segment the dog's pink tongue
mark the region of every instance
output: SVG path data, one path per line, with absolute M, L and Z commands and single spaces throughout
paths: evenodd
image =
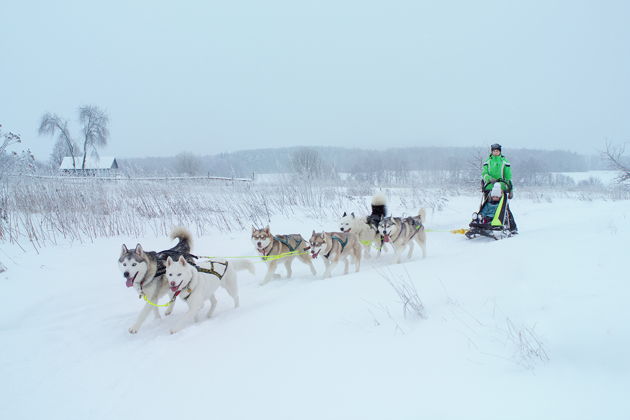
M 133 279 L 134 278 L 127 278 L 126 283 L 126 287 L 132 287 L 134 282 Z
M 384 242 L 389 242 L 390 240 L 390 239 L 389 235 L 384 235 Z

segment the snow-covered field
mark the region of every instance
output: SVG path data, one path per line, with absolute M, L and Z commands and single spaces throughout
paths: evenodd
M 560 174 L 570 177 L 576 183 L 585 182 L 594 179 L 599 180 L 604 186 L 608 187 L 613 186 L 614 183 L 619 174 L 617 171 L 605 170 L 600 170 L 596 171 L 574 172 L 564 172 Z
M 142 243 L 146 249 L 161 250 L 174 244 L 165 237 L 123 237 L 97 240 L 93 243 L 41 248 L 40 254 L 3 243 L 0 255 L 8 270 L 0 275 L 5 298 L 0 310 L 0 419 L 318 419 L 628 419 L 630 379 L 630 308 L 627 302 L 630 291 L 627 263 L 630 216 L 630 201 L 529 200 L 517 196 L 512 205 L 521 234 L 503 241 L 471 240 L 444 231 L 465 227 L 479 197 L 461 196 L 450 200 L 442 211 L 428 213 L 428 257 L 392 266 L 392 253 L 364 262 L 361 272 L 342 276 L 340 266 L 332 279 L 313 278 L 305 265 L 294 262 L 294 279 L 278 279 L 261 288 L 257 284 L 265 272 L 265 263 L 257 263 L 257 276 L 241 275 L 241 308 L 234 310 L 225 291 L 218 292 L 219 306 L 213 317 L 170 336 L 169 327 L 186 309 L 180 301 L 170 318 L 149 319 L 136 336 L 127 332 L 143 303 L 126 285 L 116 265 L 121 243 Z M 205 255 L 230 256 L 255 255 L 247 231 L 196 237 L 193 252 Z M 334 219 L 315 222 L 300 214 L 272 219 L 273 233 L 299 232 L 308 237 L 312 229 L 338 230 Z M 407 313 L 389 282 L 412 282 L 425 308 L 426 319 Z M 396 201 L 389 210 L 394 214 L 416 212 Z M 320 275 L 324 265 L 316 261 Z

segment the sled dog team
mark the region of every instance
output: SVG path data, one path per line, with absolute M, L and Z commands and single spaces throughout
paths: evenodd
M 135 290 L 146 302 L 129 332 L 136 334 L 148 315 L 153 312 L 156 318 L 160 318 L 157 302 L 166 295 L 170 296 L 165 315 L 170 315 L 178 298 L 185 301 L 189 311 L 181 317 L 171 330 L 171 334 L 178 332 L 197 318 L 207 300 L 211 304 L 206 316 L 211 317 L 217 303 L 215 293 L 220 287 L 224 288 L 233 299 L 235 308 L 239 306 L 237 272 L 247 270 L 254 275 L 254 265 L 250 260 L 200 259 L 191 253 L 192 241 L 190 233 L 181 227 L 171 232 L 171 239 L 179 239 L 178 243 L 170 249 L 159 252 L 145 251 L 139 243 L 134 249 L 128 249 L 123 243 L 119 262 L 119 267 L 126 281 L 126 286 Z M 351 261 L 358 273 L 363 255 L 369 259 L 373 246 L 379 256 L 385 244 L 390 244 L 394 251 L 396 263 L 400 263 L 404 250 L 408 249 L 407 259 L 412 257 L 415 242 L 421 247 L 423 256 L 426 256 L 425 210 L 421 208 L 417 216 L 407 217 L 386 217 L 385 197 L 377 193 L 372 200 L 372 214 L 362 217 L 344 213 L 340 221 L 340 232 L 313 232 L 308 242 L 299 234 L 273 235 L 268 226 L 262 229 L 252 228 L 251 239 L 257 251 L 267 263 L 267 272 L 260 284 L 264 285 L 274 277 L 278 264 L 284 264 L 289 279 L 292 274 L 292 264 L 295 258 L 308 265 L 312 274 L 316 275 L 313 259 L 321 258 L 325 266 L 324 278 L 329 278 L 339 262 L 344 262 L 344 274 L 348 273 Z

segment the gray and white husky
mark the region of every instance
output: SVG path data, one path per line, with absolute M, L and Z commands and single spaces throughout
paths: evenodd
M 407 258 L 411 258 L 415 242 L 421 247 L 424 259 L 426 256 L 426 233 L 423 223 L 426 218 L 425 208 L 421 208 L 417 216 L 403 218 L 395 217 L 387 217 L 381 220 L 378 228 L 379 232 L 383 237 L 384 242 L 391 244 L 394 249 L 396 257 L 396 263 L 400 263 L 402 253 L 406 247 L 409 247 L 409 252 Z
M 198 314 L 204 305 L 205 301 L 209 300 L 211 305 L 206 317 L 210 318 L 218 303 L 214 293 L 219 287 L 223 287 L 233 299 L 235 308 L 239 307 L 239 299 L 237 277 L 237 271 L 247 270 L 254 275 L 255 271 L 252 261 L 242 260 L 231 262 L 224 260 L 213 260 L 200 263 L 195 265 L 191 264 L 181 255 L 176 262 L 169 256 L 166 261 L 166 268 L 165 277 L 169 287 L 172 303 L 178 298 L 183 300 L 188 304 L 189 310 L 170 331 L 172 335 L 186 327 Z
M 361 246 L 355 234 L 344 232 L 322 232 L 318 233 L 313 231 L 309 241 L 312 259 L 318 258 L 321 253 L 325 266 L 324 278 L 331 277 L 332 271 L 342 259 L 344 262 L 344 274 L 348 274 L 349 268 L 349 259 L 351 258 L 355 264 L 356 272 L 360 270 L 361 257 L 362 253 Z
M 356 235 L 359 241 L 363 246 L 365 258 L 371 258 L 371 248 L 374 246 L 377 250 L 377 256 L 380 255 L 383 244 L 382 237 L 378 231 L 378 225 L 381 219 L 386 216 L 386 196 L 382 193 L 377 193 L 372 198 L 371 204 L 372 208 L 372 213 L 368 216 L 356 217 L 354 213 L 347 214 L 345 211 L 339 222 L 341 232 L 350 232 Z
M 164 262 L 169 255 L 177 259 L 181 255 L 186 255 L 189 259 L 192 241 L 190 233 L 185 228 L 175 228 L 169 237 L 180 240 L 172 249 L 159 252 L 145 252 L 140 244 L 130 251 L 123 243 L 118 263 L 119 268 L 125 279 L 127 288 L 133 287 L 141 298 L 145 296 L 150 301 L 155 303 L 168 292 L 168 285 L 164 278 L 165 268 Z M 147 302 L 140 312 L 134 324 L 129 328 L 129 332 L 133 334 L 137 333 L 149 313 L 153 311 L 156 317 L 160 318 L 159 309 Z M 165 315 L 169 315 L 174 308 L 171 304 L 166 311 Z
M 312 274 L 316 276 L 316 271 L 311 259 L 307 252 L 308 244 L 300 234 L 276 235 L 271 234 L 269 226 L 267 226 L 263 229 L 257 229 L 253 227 L 251 237 L 252 242 L 262 257 L 267 263 L 268 269 L 266 274 L 260 285 L 266 284 L 274 275 L 277 266 L 280 262 L 284 263 L 288 278 L 292 277 L 292 262 L 296 258 L 309 266 Z

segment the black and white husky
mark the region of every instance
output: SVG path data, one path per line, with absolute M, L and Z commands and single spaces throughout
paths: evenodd
M 383 237 L 384 242 L 391 244 L 394 249 L 396 257 L 395 263 L 400 263 L 402 253 L 406 247 L 409 247 L 409 252 L 407 258 L 411 258 L 415 242 L 422 248 L 423 258 L 426 257 L 426 233 L 423 223 L 426 219 L 426 213 L 424 208 L 421 208 L 417 216 L 403 218 L 395 217 L 387 217 L 381 220 L 378 228 L 379 232 Z
M 347 214 L 345 211 L 339 222 L 341 232 L 350 232 L 356 235 L 358 240 L 363 246 L 365 258 L 371 257 L 370 251 L 373 246 L 377 248 L 378 255 L 380 255 L 383 243 L 382 238 L 378 231 L 378 226 L 382 218 L 386 217 L 386 196 L 382 193 L 377 193 L 372 198 L 371 203 L 372 211 L 370 215 L 361 217 L 356 217 L 354 213 Z
M 221 260 L 215 260 L 203 262 L 196 265 L 191 264 L 181 255 L 176 262 L 169 256 L 166 261 L 166 268 L 165 277 L 169 287 L 172 303 L 177 299 L 182 299 L 188 304 L 189 310 L 170 331 L 172 335 L 186 327 L 196 317 L 203 307 L 205 302 L 209 300 L 211 305 L 206 317 L 210 318 L 216 307 L 217 301 L 215 293 L 219 287 L 223 287 L 233 299 L 235 308 L 239 306 L 239 299 L 237 277 L 237 271 L 247 270 L 254 275 L 255 271 L 253 263 L 248 260 L 231 261 Z
M 143 250 L 142 246 L 138 243 L 134 250 L 129 250 L 124 243 L 118 262 L 119 268 L 125 279 L 127 288 L 134 287 L 140 298 L 144 297 L 155 304 L 158 299 L 167 294 L 169 287 L 164 278 L 165 268 L 164 264 L 167 257 L 179 258 L 182 254 L 191 259 L 190 252 L 192 244 L 191 234 L 185 228 L 175 228 L 169 237 L 180 240 L 172 249 L 159 252 L 148 252 Z M 157 318 L 160 318 L 159 309 L 147 302 L 140 312 L 134 324 L 129 329 L 129 333 L 136 334 L 149 314 L 152 310 Z M 167 308 L 165 315 L 169 315 L 173 309 L 173 304 Z

